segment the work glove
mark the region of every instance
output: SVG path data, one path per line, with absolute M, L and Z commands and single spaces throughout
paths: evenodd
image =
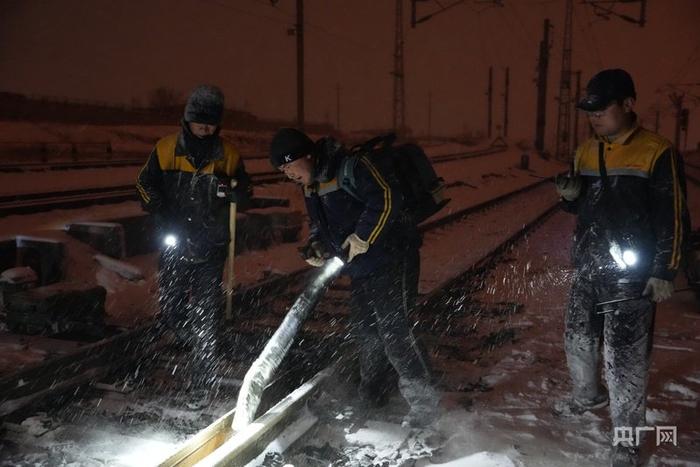
M 307 244 L 299 249 L 299 251 L 305 261 L 310 265 L 314 267 L 320 267 L 324 265 L 326 260 L 331 256 L 321 241 L 317 240 L 312 240 L 310 239 Z
M 555 184 L 558 194 L 564 199 L 568 201 L 574 201 L 580 194 L 582 186 L 582 180 L 580 176 L 574 176 L 572 177 L 560 174 L 555 177 Z
M 642 293 L 643 296 L 650 296 L 654 302 L 661 302 L 671 297 L 674 290 L 673 282 L 653 277 L 650 277 Z
M 348 263 L 352 261 L 354 257 L 358 255 L 363 254 L 367 252 L 369 248 L 369 242 L 365 241 L 361 239 L 354 233 L 347 237 L 341 246 L 341 249 L 349 248 L 347 259 Z

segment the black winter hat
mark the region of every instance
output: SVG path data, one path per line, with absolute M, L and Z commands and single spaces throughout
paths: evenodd
M 210 85 L 200 85 L 194 89 L 188 99 L 185 107 L 184 116 L 184 121 L 220 126 L 223 117 L 224 103 L 224 96 L 222 92 L 218 87 Z
M 608 69 L 601 71 L 591 78 L 586 87 L 587 95 L 577 103 L 577 107 L 585 111 L 599 111 L 605 109 L 611 102 L 629 97 L 636 98 L 636 93 L 633 81 L 629 73 L 622 69 Z
M 305 133 L 293 128 L 281 128 L 275 135 L 272 140 L 270 148 L 270 162 L 276 169 L 282 165 L 296 160 L 313 153 L 315 147 L 314 143 Z

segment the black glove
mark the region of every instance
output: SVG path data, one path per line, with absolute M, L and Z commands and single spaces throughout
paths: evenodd
M 331 255 L 329 251 L 321 241 L 314 239 L 310 239 L 305 246 L 299 248 L 299 251 L 303 259 L 309 264 L 315 267 L 321 267 Z

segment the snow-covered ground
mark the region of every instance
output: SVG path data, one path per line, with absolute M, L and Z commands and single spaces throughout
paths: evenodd
M 108 289 L 107 309 L 110 323 L 130 325 L 134 322 L 151 316 L 154 310 L 156 254 L 127 259 L 144 272 L 145 281 L 127 281 L 93 262 L 91 249 L 66 234 L 62 229 L 69 222 L 101 221 L 142 214 L 138 202 L 126 202 L 117 204 L 66 210 L 59 210 L 27 215 L 11 215 L 0 219 L 0 238 L 22 235 L 34 235 L 61 240 L 66 243 L 69 260 L 66 266 L 66 279 L 77 282 L 98 283 Z M 534 176 L 550 176 L 562 170 L 562 164 L 532 156 L 529 170 L 518 169 L 521 151 L 512 149 L 505 152 L 472 159 L 453 161 L 435 165 L 436 170 L 448 183 L 461 182 L 447 190 L 447 196 L 453 199 L 436 217 L 442 216 L 538 181 Z M 138 168 L 88 169 L 57 172 L 35 172 L 20 174 L 0 174 L 0 191 L 18 193 L 115 185 L 133 183 Z M 304 267 L 305 263 L 300 259 L 294 244 L 273 245 L 266 251 L 246 252 L 236 257 L 236 280 L 244 286 L 259 280 L 271 273 L 286 273 Z M 291 203 L 288 211 L 305 211 L 300 189 L 290 182 L 256 186 L 254 195 L 289 198 Z M 447 154 L 470 149 L 460 145 L 448 144 L 431 146 L 429 154 Z M 37 132 L 47 126 L 40 124 L 26 124 L 29 129 Z M 70 127 L 73 139 L 80 135 L 80 130 Z M 474 234 L 474 240 L 458 239 L 456 246 L 463 242 L 477 241 Z M 162 126 L 152 132 L 163 131 Z M 253 161 L 265 163 L 268 171 L 267 161 Z M 49 128 L 55 132 L 53 123 Z M 307 237 L 304 229 L 302 238 Z
M 491 274 L 482 292 L 475 298 L 487 305 L 510 301 L 523 306 L 520 312 L 499 316 L 467 316 L 454 324 L 466 329 L 473 327 L 482 335 L 509 329 L 513 337 L 482 353 L 469 353 L 474 335 L 444 336 L 443 343 L 456 349 L 451 356 L 435 355 L 435 368 L 445 391 L 444 412 L 436 425 L 441 434 L 435 440 L 404 432 L 378 412 L 375 420 L 351 434 L 336 426 L 334 433 L 315 432 L 317 444 L 343 441 L 337 449 L 349 456 L 376 456 L 371 460 L 390 466 L 416 461 L 415 466 L 518 467 L 606 465 L 610 429 L 606 409 L 573 420 L 555 417 L 550 410 L 553 401 L 567 393 L 568 385 L 563 349 L 563 316 L 570 275 L 568 256 L 573 217 L 558 212 L 523 242 Z M 645 446 L 653 466 L 700 466 L 700 420 L 697 403 L 700 392 L 700 306 L 691 294 L 679 294 L 659 308 L 649 392 L 648 424 L 678 426 L 678 446 Z M 0 237 L 29 233 L 65 241 L 69 252 L 68 279 L 103 284 L 108 290 L 109 322 L 128 325 L 151 316 L 155 307 L 155 254 L 127 259 L 144 272 L 146 280 L 128 281 L 94 262 L 92 249 L 65 234 L 61 228 L 69 221 L 110 219 L 140 213 L 138 203 L 128 203 L 0 218 Z M 427 292 L 462 269 L 554 200 L 553 187 L 545 184 L 528 195 L 498 207 L 494 212 L 474 216 L 457 229 L 447 228 L 428 233 L 422 253 L 423 271 L 421 290 Z M 565 168 L 560 164 L 531 156 L 529 172 L 517 168 L 522 150 L 512 149 L 500 154 L 436 165 L 437 171 L 450 183 L 460 183 L 447 191 L 453 200 L 438 217 L 537 181 L 534 176 L 550 176 Z M 306 266 L 296 253 L 296 245 L 281 244 L 264 251 L 246 252 L 236 258 L 237 279 L 243 284 L 251 284 L 271 272 L 289 272 Z M 256 195 L 289 197 L 292 210 L 303 210 L 299 188 L 288 182 L 256 187 Z M 123 184 L 133 182 L 133 173 L 115 171 L 87 177 L 87 171 L 70 172 L 76 189 L 87 180 Z M 28 124 L 17 135 L 31 134 L 34 142 L 50 136 L 78 138 L 80 129 L 63 129 L 39 124 Z M 25 179 L 11 178 L 0 180 L 0 186 L 34 193 L 45 179 L 35 172 Z M 700 189 L 689 184 L 689 205 L 696 226 L 700 221 Z M 155 139 L 178 128 L 164 126 L 142 134 L 147 151 Z M 51 351 L 38 349 L 26 356 L 28 362 L 45 359 Z M 0 350 L 15 353 L 28 343 L 7 341 Z M 448 145 L 429 148 L 432 155 L 456 152 L 460 149 Z M 115 447 L 96 432 L 93 447 L 104 443 L 105 452 Z M 325 413 L 325 418 L 335 419 L 345 408 L 339 407 L 336 413 Z M 127 436 L 116 441 L 131 444 L 135 440 Z M 91 137 L 100 140 L 95 128 L 89 128 Z M 397 445 L 403 450 L 401 455 L 395 455 Z M 123 131 L 143 131 L 139 127 Z
M 523 306 L 521 311 L 493 319 L 486 315 L 467 316 L 453 321 L 454 327 L 478 329 L 478 336 L 507 329 L 514 331 L 512 337 L 484 353 L 475 352 L 472 345 L 478 340 L 474 335 L 452 336 L 443 340 L 457 350 L 450 356 L 433 356 L 434 367 L 444 391 L 443 413 L 436 424 L 432 442 L 397 426 L 397 414 L 406 410 L 397 395 L 386 408 L 368 415 L 369 422 L 353 427 L 342 398 L 321 409 L 322 425 L 312 432 L 303 445 L 286 454 L 289 461 L 299 461 L 325 447 L 325 456 L 341 456 L 345 461 L 334 465 L 433 466 L 490 467 L 589 467 L 607 465 L 612 432 L 606 408 L 574 418 L 556 416 L 552 410 L 553 402 L 567 395 L 570 387 L 563 349 L 563 320 L 570 278 L 568 250 L 574 218 L 564 213 L 557 213 L 519 245 L 490 275 L 482 292 L 473 297 L 486 307 L 512 301 Z M 656 448 L 653 433 L 644 448 L 650 466 L 700 466 L 700 419 L 698 415 L 698 395 L 700 391 L 700 308 L 692 293 L 679 293 L 658 309 L 648 400 L 647 425 L 652 426 L 676 426 L 679 445 L 663 444 Z M 437 261 L 424 255 L 424 272 L 430 274 Z

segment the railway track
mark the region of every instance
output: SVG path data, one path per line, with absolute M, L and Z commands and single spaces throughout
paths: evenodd
M 135 201 L 139 199 L 133 184 L 116 186 L 50 192 L 0 196 L 0 215 L 24 214 L 47 211 L 54 209 L 72 209 L 101 204 L 113 204 L 128 201 Z M 276 172 L 265 172 L 250 175 L 254 184 L 275 183 L 283 180 L 284 176 Z
M 300 407 L 322 389 L 333 391 L 331 387 L 344 377 L 338 375 L 339 369 L 347 366 L 348 356 L 340 356 L 341 364 L 330 361 L 328 366 L 309 377 L 304 384 L 290 393 L 275 406 L 259 417 L 251 430 L 234 434 L 230 430 L 231 412 L 225 415 L 184 444 L 181 449 L 164 462 L 161 466 L 189 465 L 189 459 L 197 459 L 200 465 L 214 466 L 231 465 L 243 465 L 261 455 L 270 441 L 277 436 L 290 424 L 304 424 L 305 416 L 301 414 Z M 435 315 L 454 313 L 451 305 L 458 299 L 462 300 L 478 291 L 486 274 L 499 263 L 511 248 L 545 221 L 557 208 L 556 203 L 548 206 L 460 273 L 439 285 L 421 298 L 414 317 L 418 323 L 416 329 L 431 350 L 432 357 L 439 360 L 444 355 L 450 356 L 465 349 L 454 343 L 454 335 L 467 335 L 472 342 L 463 358 L 468 359 L 493 347 L 505 344 L 511 340 L 511 329 L 501 329 L 481 335 L 473 329 L 446 324 L 434 319 Z M 326 302 L 315 314 L 323 316 L 325 322 L 345 320 L 348 311 L 339 309 L 337 301 L 347 302 L 347 290 L 336 290 L 330 303 Z M 311 322 L 305 328 L 304 340 L 316 334 L 339 336 L 344 335 L 344 331 L 334 332 L 319 322 Z M 271 331 L 277 325 L 277 320 L 264 317 L 256 328 L 257 332 Z M 516 311 L 516 306 L 505 305 L 502 309 L 488 310 L 498 317 Z M 321 338 L 328 346 L 341 345 L 332 338 Z M 447 225 L 437 222 L 429 231 Z M 220 441 L 212 441 L 212 432 L 216 432 Z M 498 202 L 486 206 L 494 207 Z M 466 313 L 475 313 L 473 309 Z M 447 383 L 443 381 L 443 388 Z
M 79 208 L 92 205 L 109 204 L 139 200 L 132 184 L 107 187 L 26 194 L 0 196 L 0 215 L 24 214 L 45 211 L 55 209 L 68 209 Z M 475 151 L 455 153 L 432 157 L 433 162 L 437 164 L 458 160 L 484 156 L 505 151 L 504 147 L 495 147 Z M 253 184 L 258 185 L 279 183 L 285 181 L 286 177 L 277 171 L 250 173 Z
M 685 165 L 685 176 L 687 181 L 697 186 L 700 186 L 700 165 L 692 163 L 688 163 L 686 160 Z
M 124 153 L 109 155 L 99 159 L 85 160 L 55 161 L 50 163 L 44 162 L 0 163 L 0 172 L 11 173 L 16 173 L 38 171 L 60 171 L 81 169 L 108 168 L 138 166 L 143 165 L 144 161 L 144 157 L 143 153 Z
M 291 362 L 280 371 L 280 379 L 267 391 L 267 407 L 277 404 L 254 423 L 256 429 L 233 435 L 229 431 L 231 411 L 205 417 L 202 420 L 217 418 L 205 426 L 190 426 L 188 434 L 198 433 L 161 465 L 190 465 L 195 458 L 206 459 L 202 465 L 239 465 L 242 459 L 252 459 L 265 447 L 266 441 L 278 435 L 285 425 L 297 416 L 299 408 L 338 372 L 329 367 L 346 341 L 343 321 L 347 316 L 347 290 L 342 285 L 332 289 L 317 310 L 318 318 L 308 321 L 300 345 L 295 346 Z M 443 313 L 443 316 L 453 316 L 455 299 L 464 303 L 465 289 L 471 293 L 479 289 L 480 280 L 510 248 L 549 217 L 557 208 L 554 201 L 539 201 L 542 208 L 486 251 L 468 262 L 461 272 L 441 282 L 421 297 L 416 316 L 419 331 L 433 349 L 433 357 L 455 352 L 449 338 L 460 331 L 472 337 L 477 345 L 486 347 L 500 340 L 498 332 L 479 337 L 474 331 L 451 325 L 444 319 L 435 319 Z M 79 357 L 66 357 L 60 362 L 46 362 L 0 380 L 1 394 L 9 394 L 15 398 L 5 398 L 0 406 L 3 414 L 22 412 L 19 409 L 30 403 L 33 404 L 57 388 L 71 393 L 71 388 L 90 380 L 99 380 L 109 369 L 102 365 L 109 355 L 122 357 L 134 352 L 125 351 L 123 345 L 145 331 L 141 329 L 124 333 L 116 346 L 112 342 L 97 343 Z M 248 310 L 240 315 L 238 323 L 229 330 L 231 354 L 257 355 L 266 338 L 277 326 L 309 269 L 301 269 L 285 276 L 275 277 L 239 292 L 235 301 L 240 310 Z M 492 215 L 500 205 L 520 206 L 530 193 L 543 191 L 544 180 L 421 226 L 423 233 L 437 235 L 475 217 Z M 58 411 L 65 416 L 76 411 L 90 415 L 88 418 L 96 423 L 103 419 L 95 414 L 89 401 L 109 400 L 104 391 L 92 388 L 93 394 L 80 397 L 81 404 Z M 250 362 L 244 360 L 230 365 L 226 378 L 236 381 Z M 179 364 L 166 360 L 165 366 L 161 364 L 159 372 L 173 372 Z M 39 381 L 35 376 L 41 374 L 45 385 L 43 388 L 37 383 L 28 388 L 26 381 Z M 86 355 L 102 355 L 94 360 L 87 359 L 88 363 L 76 368 L 76 362 L 86 359 Z M 288 394 L 289 388 L 304 382 L 296 391 Z M 67 418 L 75 423 L 84 423 L 80 417 Z M 126 361 L 115 358 L 112 363 L 124 365 Z M 161 413 L 160 425 L 169 423 Z M 98 368 L 86 368 L 91 360 Z M 313 365 L 307 360 L 314 354 Z M 335 349 L 332 353 L 321 349 Z M 223 444 L 223 450 L 215 450 Z M 444 338 L 446 345 L 439 343 Z

